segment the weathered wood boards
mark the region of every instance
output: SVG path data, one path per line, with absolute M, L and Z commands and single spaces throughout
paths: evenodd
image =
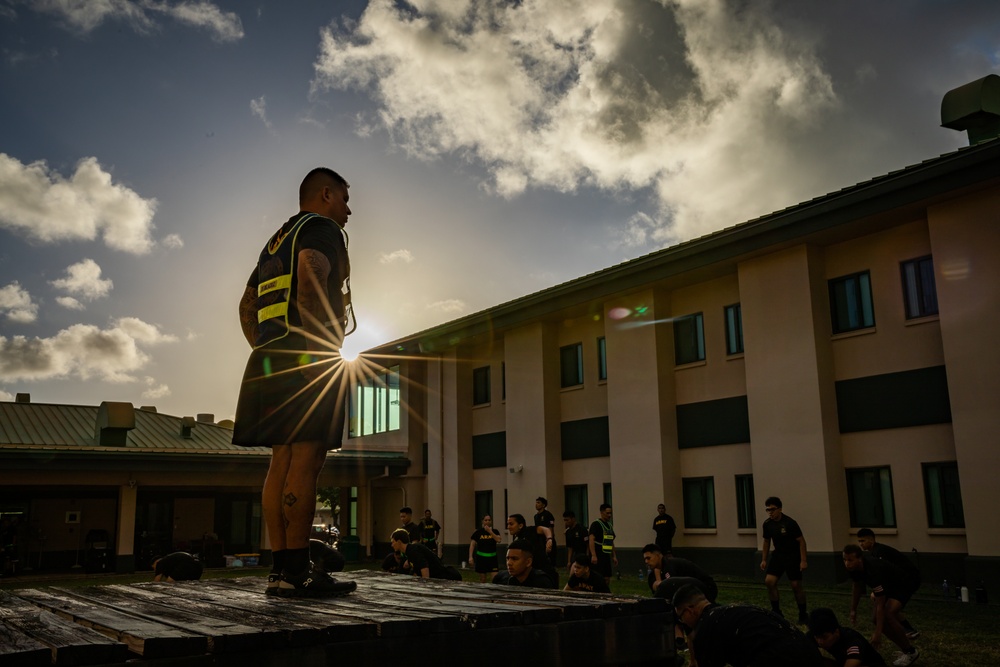
M 269 666 L 326 667 L 352 660 L 370 664 L 412 653 L 417 645 L 439 664 L 466 661 L 487 646 L 510 647 L 552 657 L 547 666 L 637 664 L 659 661 L 672 655 L 672 637 L 666 632 L 667 606 L 665 601 L 431 580 L 359 570 L 337 576 L 358 581 L 358 590 L 349 596 L 324 600 L 274 598 L 263 595 L 265 583 L 261 576 L 170 584 L 151 583 L 73 588 L 26 589 L 0 598 L 0 665 L 122 665 L 126 660 L 166 667 L 222 667 Z

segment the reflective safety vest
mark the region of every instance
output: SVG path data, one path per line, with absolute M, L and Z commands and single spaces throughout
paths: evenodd
M 255 343 L 256 349 L 287 336 L 292 326 L 298 326 L 302 323 L 289 320 L 292 299 L 296 298 L 298 284 L 297 267 L 297 235 L 311 219 L 323 217 L 313 213 L 305 213 L 285 231 L 279 230 L 272 236 L 267 245 L 261 252 L 258 263 L 257 313 L 258 323 L 258 333 Z
M 599 518 L 598 520 L 603 530 L 603 536 L 601 545 L 601 549 L 604 554 L 611 554 L 613 551 L 615 535 L 612 527 Z

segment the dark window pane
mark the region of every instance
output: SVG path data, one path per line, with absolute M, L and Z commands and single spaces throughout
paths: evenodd
M 950 463 L 924 464 L 924 481 L 929 527 L 936 528 L 960 528 L 965 527 L 957 463 Z
M 731 355 L 744 352 L 741 306 L 740 303 L 725 307 L 726 332 L 727 354 Z
M 603 336 L 598 339 L 598 379 L 602 381 L 607 379 L 606 352 L 606 340 Z
M 738 528 L 756 528 L 756 520 L 753 481 L 753 475 L 738 475 L 735 477 L 736 485 L 736 490 L 738 521 Z
M 847 469 L 848 494 L 851 525 L 857 527 L 896 527 L 890 469 L 886 466 L 877 468 Z
M 480 405 L 490 403 L 491 399 L 491 379 L 490 366 L 473 369 L 473 405 Z
M 703 318 L 701 313 L 676 318 L 673 323 L 675 352 L 675 364 L 680 365 L 705 360 L 703 325 Z
M 686 528 L 716 528 L 716 520 L 714 490 L 714 478 L 687 478 L 682 480 L 682 484 L 684 504 L 684 520 Z
M 833 330 L 834 334 L 874 327 L 874 317 L 869 272 L 860 273 L 829 280 L 829 287 Z
M 928 256 L 901 263 L 901 267 L 906 314 L 906 318 L 910 319 L 938 314 L 936 290 L 932 258 Z
M 578 343 L 560 348 L 561 388 L 577 386 L 583 383 L 583 368 L 582 343 Z

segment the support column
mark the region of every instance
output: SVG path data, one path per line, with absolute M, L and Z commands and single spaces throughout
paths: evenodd
M 659 502 L 663 501 L 681 527 L 683 516 L 679 451 L 677 445 L 672 324 L 667 320 L 670 315 L 670 294 L 649 290 L 605 303 L 605 330 L 608 376 L 608 404 L 614 522 L 617 546 L 637 549 L 651 541 L 651 519 Z M 675 544 L 683 544 L 680 529 Z
M 440 438 L 429 438 L 428 451 L 428 506 L 432 508 L 441 507 L 440 521 L 443 530 L 448 563 L 456 564 L 467 551 L 468 542 L 463 539 L 466 527 L 475 526 L 472 457 L 471 406 L 472 398 L 472 376 L 470 362 L 462 360 L 461 350 L 453 350 L 445 354 L 440 374 L 441 418 Z M 423 518 L 423 507 L 415 508 L 415 517 Z M 440 472 L 432 475 L 435 465 Z M 440 498 L 440 505 L 435 503 Z
M 801 526 L 810 552 L 825 552 L 832 557 L 811 560 L 810 572 L 817 571 L 818 579 L 834 579 L 835 557 L 849 537 L 849 519 L 838 423 L 830 337 L 831 331 L 824 263 L 819 249 L 808 246 L 800 246 L 740 264 L 739 275 L 745 346 L 745 362 L 755 495 L 759 506 L 771 495 L 780 497 L 786 510 Z
M 136 516 L 137 486 L 119 485 L 117 526 L 115 540 L 115 572 L 120 573 L 134 573 L 136 566 L 134 551 L 134 543 Z
M 534 499 L 539 496 L 548 497 L 551 506 L 560 507 L 563 494 L 563 482 L 560 437 L 560 395 L 558 346 L 553 326 L 546 323 L 535 323 L 507 333 L 504 338 L 507 389 L 506 422 L 508 508 L 510 513 L 522 513 L 530 524 L 534 512 Z

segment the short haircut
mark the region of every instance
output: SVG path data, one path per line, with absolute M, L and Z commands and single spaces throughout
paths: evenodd
M 541 497 L 536 498 L 536 502 L 540 502 L 544 505 L 547 506 L 548 503 L 546 498 L 539 496 Z
M 869 528 L 862 528 L 857 531 L 857 538 L 868 537 L 875 538 L 875 534 L 873 530 Z
M 703 600 L 707 600 L 706 596 L 698 586 L 694 584 L 686 584 L 676 591 L 672 599 L 672 605 L 675 609 L 683 605 L 694 604 Z
M 770 496 L 765 501 L 765 506 L 772 505 L 778 508 L 782 508 L 782 504 L 781 499 L 775 496 Z
M 843 549 L 843 554 L 850 554 L 860 558 L 864 553 L 860 546 L 856 544 L 846 544 Z
M 318 167 L 309 171 L 303 179 L 300 185 L 299 192 L 299 200 L 300 204 L 305 202 L 320 192 L 322 188 L 334 184 L 346 188 L 350 187 L 348 182 L 340 175 L 331 169 L 324 167 Z
M 400 528 L 393 531 L 390 536 L 390 541 L 397 541 L 408 544 L 410 540 L 409 532 L 406 529 Z
M 425 514 L 426 512 L 430 512 L 432 511 L 428 508 L 429 509 L 425 509 Z
M 515 539 L 508 547 L 508 551 L 513 550 L 518 550 L 524 552 L 529 558 L 533 558 L 533 550 L 532 545 L 529 541 L 522 539 Z
M 602 503 L 599 508 L 601 512 L 602 512 L 607 509 L 611 509 L 611 505 L 607 503 Z
M 407 506 L 400 508 L 399 513 L 413 514 L 412 513 L 412 509 Z
M 578 565 L 589 568 L 591 567 L 591 560 L 589 556 L 585 553 L 581 553 L 574 556 L 573 562 Z
M 562 516 L 565 518 L 574 518 L 575 520 L 576 516 L 575 513 L 571 510 L 565 510 Z
M 665 504 L 661 503 L 657 505 L 657 509 L 662 508 L 666 509 L 666 508 Z
M 507 517 L 513 519 L 519 524 L 522 525 L 526 525 L 526 521 L 523 515 L 519 514 L 511 514 Z
M 641 553 L 645 553 L 649 552 L 654 553 L 658 553 L 663 554 L 662 550 L 659 546 L 654 543 L 650 543 L 645 545 L 642 549 Z
M 809 615 L 808 627 L 811 635 L 816 636 L 820 636 L 839 629 L 840 625 L 836 616 L 833 610 L 828 608 L 816 608 L 811 611 Z

